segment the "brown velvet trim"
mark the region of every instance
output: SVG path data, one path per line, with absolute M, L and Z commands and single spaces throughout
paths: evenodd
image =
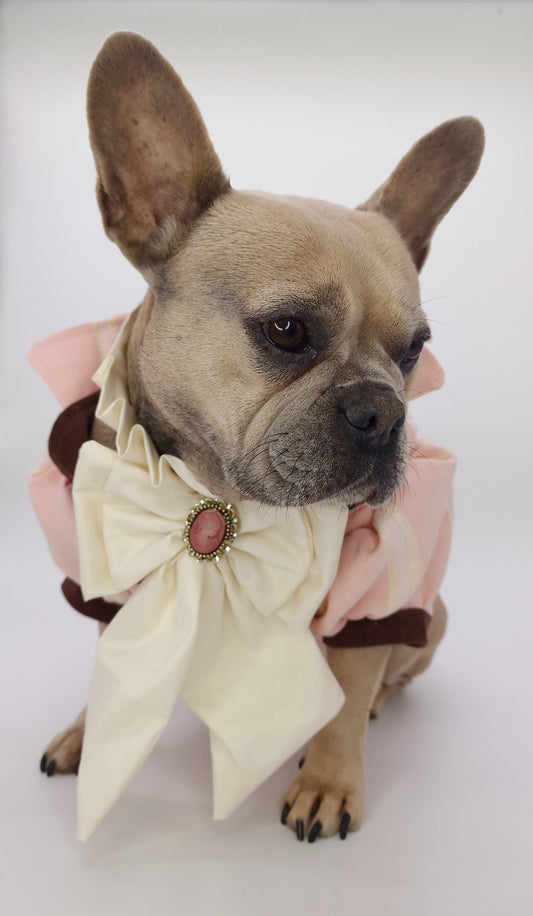
M 367 618 L 356 620 L 348 621 L 342 630 L 334 636 L 324 638 L 324 643 L 330 647 L 345 648 L 366 647 L 384 645 L 405 645 L 421 649 L 427 645 L 427 629 L 432 616 L 423 609 L 415 608 L 401 610 L 385 618 L 374 620 Z
M 91 438 L 91 432 L 100 391 L 96 392 L 72 404 L 61 413 L 55 422 L 49 438 L 49 452 L 51 460 L 68 480 L 72 481 L 81 446 Z M 70 578 L 66 578 L 61 586 L 64 597 L 73 608 L 84 615 L 103 623 L 109 623 L 120 609 L 122 605 L 107 602 L 102 599 L 84 600 L 80 586 Z
M 86 616 L 106 624 L 110 623 L 123 605 L 107 602 L 100 598 L 85 601 L 82 595 L 81 588 L 77 583 L 67 577 L 63 582 L 61 588 L 64 596 L 69 604 L 75 609 Z
M 72 482 L 79 451 L 82 445 L 91 438 L 91 432 L 96 408 L 100 392 L 98 391 L 72 404 L 61 413 L 55 422 L 49 438 L 49 454 L 52 461 L 67 478 Z

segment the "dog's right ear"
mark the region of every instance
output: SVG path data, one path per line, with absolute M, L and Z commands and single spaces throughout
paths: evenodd
M 133 33 L 117 32 L 105 42 L 93 65 L 89 79 L 87 105 L 90 139 L 98 176 L 97 195 L 106 231 L 130 261 L 142 271 L 167 259 L 177 248 L 200 214 L 230 187 L 210 140 L 196 104 L 171 66 L 148 41 Z

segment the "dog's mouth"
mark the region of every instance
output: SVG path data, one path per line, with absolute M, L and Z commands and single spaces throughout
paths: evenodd
M 325 501 L 352 508 L 362 504 L 377 507 L 390 500 L 404 479 L 407 465 L 407 450 L 403 434 L 397 442 L 379 452 L 355 455 L 344 447 L 335 448 L 321 448 L 301 450 L 290 450 L 285 446 L 270 446 L 257 451 L 257 458 L 249 462 L 238 462 L 230 471 L 230 476 L 243 496 L 273 506 L 303 506 Z

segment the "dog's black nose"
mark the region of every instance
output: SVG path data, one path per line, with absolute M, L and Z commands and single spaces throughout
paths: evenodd
M 360 440 L 374 447 L 384 446 L 390 441 L 391 437 L 401 429 L 405 422 L 405 409 L 403 404 L 391 387 L 374 383 L 358 383 L 347 388 L 343 389 L 338 398 L 339 408 L 349 424 L 357 433 Z

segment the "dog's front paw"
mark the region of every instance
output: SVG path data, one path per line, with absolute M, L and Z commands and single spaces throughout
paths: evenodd
M 307 769 L 304 761 L 299 774 L 284 797 L 281 822 L 294 830 L 298 839 L 302 841 L 307 837 L 311 844 L 319 837 L 330 837 L 337 834 L 344 840 L 348 833 L 356 830 L 361 826 L 363 811 L 363 793 L 349 780 L 340 778 L 338 774 L 327 777 L 314 773 Z
M 51 740 L 40 761 L 40 769 L 50 777 L 57 773 L 77 773 L 81 755 L 85 725 L 85 709 L 70 726 Z

